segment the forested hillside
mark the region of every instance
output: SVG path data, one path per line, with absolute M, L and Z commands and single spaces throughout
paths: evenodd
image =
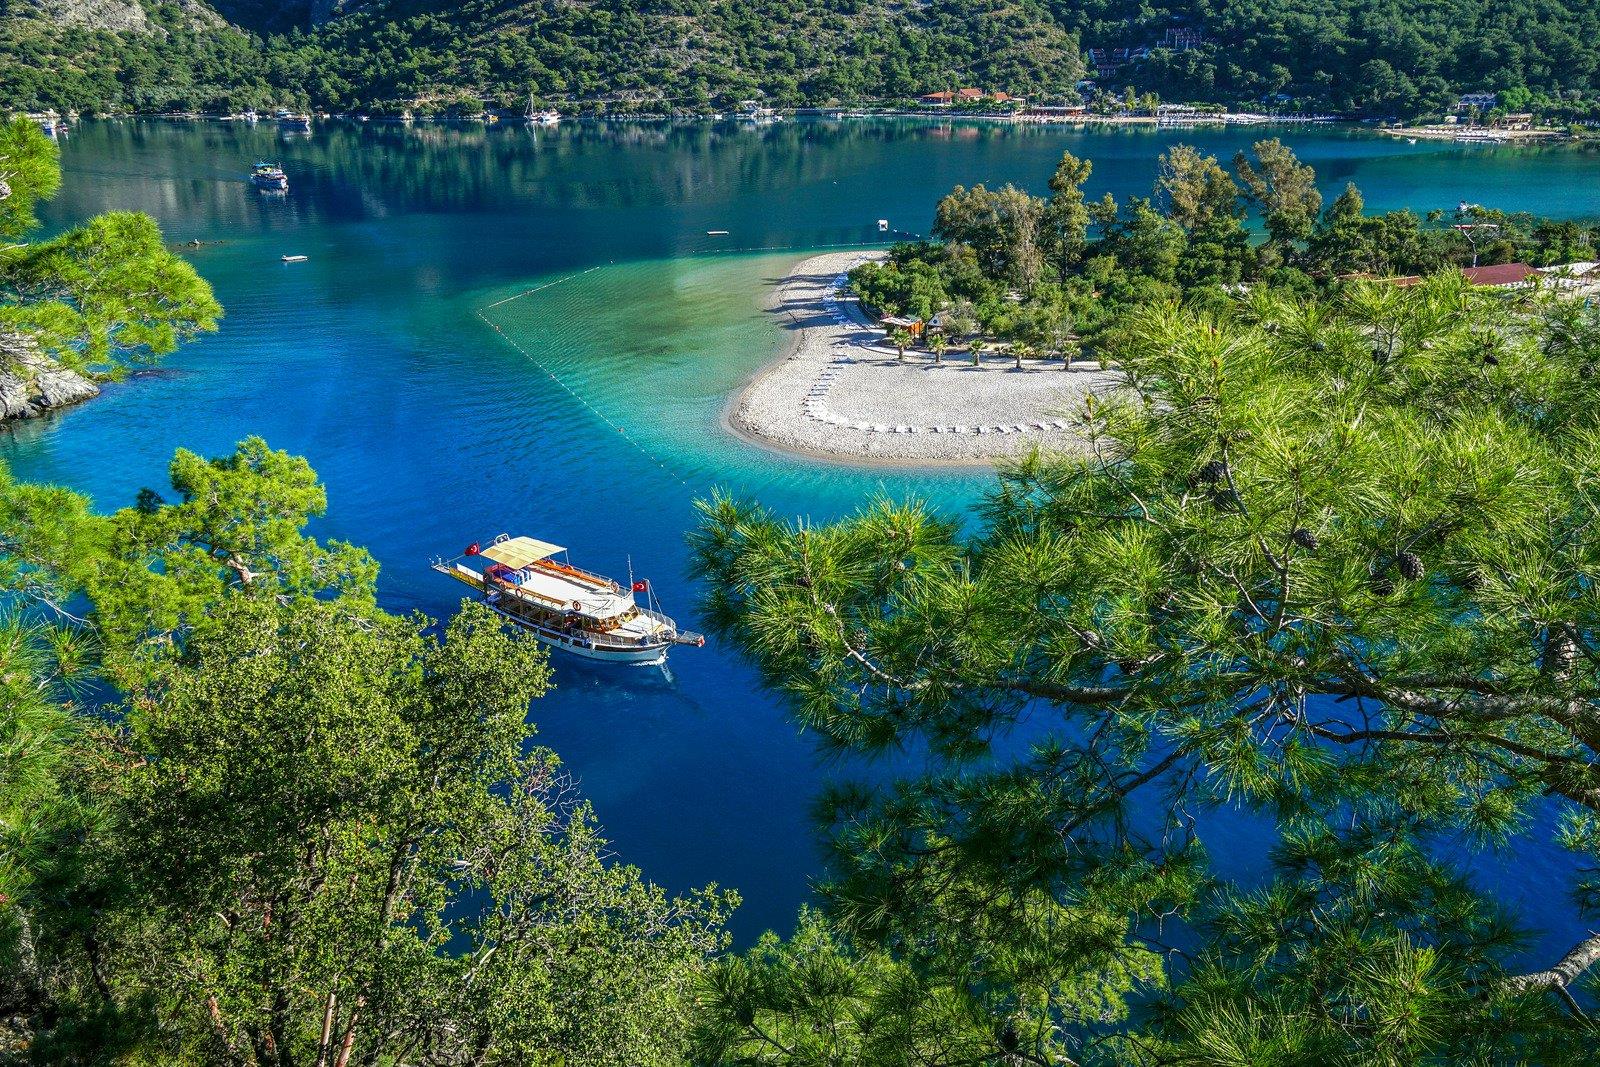
M 334 108 L 481 94 L 505 103 L 531 92 L 557 99 L 609 100 L 613 105 L 704 110 L 756 95 L 784 104 L 902 97 L 955 83 L 1007 87 L 1014 92 L 1068 91 L 1083 73 L 1079 42 L 1041 4 L 937 0 L 917 7 L 872 0 L 821 2 L 666 0 L 660 2 L 516 3 L 474 0 L 444 8 L 415 1 L 378 4 L 351 11 L 317 29 L 255 41 L 240 31 L 195 30 L 170 10 L 154 17 L 168 27 L 166 34 L 117 35 L 30 18 L 8 20 L 0 46 L 0 97 L 16 104 L 144 109 L 229 107 L 291 100 Z
M 1406 117 L 1443 110 L 1464 90 L 1499 91 L 1504 105 L 1567 115 L 1584 114 L 1600 73 L 1600 9 L 1545 0 L 1310 0 L 1184 0 L 1159 7 L 1132 0 L 934 0 L 910 5 L 887 0 L 577 0 L 466 0 L 442 4 L 416 0 L 215 0 L 227 24 L 194 0 L 181 5 L 144 0 L 14 0 L 0 20 L 0 104 L 92 110 L 217 109 L 291 102 L 337 109 L 400 104 L 471 107 L 508 102 L 529 93 L 611 110 L 714 110 L 756 95 L 782 105 L 893 101 L 961 84 L 1030 95 L 1071 95 L 1086 72 L 1087 49 L 1132 48 L 1140 54 L 1099 72 L 1099 88 L 1154 90 L 1166 99 L 1329 108 L 1372 117 Z
M 1147 6 L 1124 0 L 1061 0 L 1055 6 L 1064 25 L 1080 33 L 1087 44 L 1135 44 L 1156 39 L 1175 18 L 1205 29 L 1206 44 L 1190 51 L 1157 51 L 1141 70 L 1140 85 L 1172 98 L 1251 99 L 1278 93 L 1316 99 L 1335 107 L 1383 115 L 1433 107 L 1463 90 L 1512 90 L 1512 103 L 1528 103 L 1520 88 L 1546 94 L 1594 89 L 1600 76 L 1600 7 L 1545 0 L 1187 0 Z

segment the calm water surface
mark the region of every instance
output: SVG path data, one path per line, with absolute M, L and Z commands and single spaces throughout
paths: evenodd
M 1064 149 L 1094 161 L 1090 195 L 1148 193 L 1160 150 L 1180 139 L 1226 159 L 1261 133 L 1055 130 L 887 121 L 785 124 L 761 130 L 714 126 L 566 126 L 551 130 L 331 125 L 306 138 L 223 124 L 87 123 L 63 144 L 64 187 L 46 214 L 53 227 L 118 207 L 151 212 L 175 242 L 202 241 L 187 252 L 228 309 L 222 329 L 78 410 L 0 436 L 0 453 L 20 477 L 73 485 L 110 510 L 163 477 L 176 447 L 219 455 L 250 433 L 309 459 L 330 488 L 330 511 L 314 532 L 367 545 L 382 564 L 381 593 L 389 609 L 448 614 L 460 588 L 426 569 L 427 560 L 507 529 L 573 545 L 576 562 L 620 576 L 630 559 L 681 622 L 696 627 L 683 535 L 694 520 L 692 501 L 715 485 L 758 496 L 783 514 L 836 517 L 871 494 L 918 495 L 953 511 L 983 491 L 987 476 L 914 471 L 868 472 L 781 457 L 731 439 L 718 426 L 729 393 L 780 346 L 780 327 L 760 310 L 771 283 L 808 250 L 876 241 L 877 218 L 908 234 L 926 230 L 936 197 L 956 183 L 1013 181 L 1039 192 Z M 826 767 L 743 663 L 714 646 L 674 653 L 670 679 L 650 670 L 591 669 L 558 659 L 556 690 L 532 709 L 541 736 L 579 778 L 623 857 L 674 890 L 715 881 L 745 894 L 735 929 L 745 941 L 766 927 L 788 928 L 819 863 L 805 812 Z M 1600 216 L 1599 157 L 1576 150 L 1407 144 L 1337 130 L 1284 131 L 1281 136 L 1318 169 L 1329 195 L 1356 180 L 1371 208 L 1452 208 L 1460 200 L 1563 216 Z M 1529 910 L 1541 949 L 1566 946 L 1578 923 L 1558 891 L 1571 862 L 1542 843 L 1509 860 L 1482 861 L 1479 874 Z M 1210 843 L 1242 872 L 1258 866 L 1270 842 L 1259 823 L 1230 816 L 1214 821 Z M 286 196 L 256 194 L 242 177 L 254 159 L 281 160 L 293 183 Z M 530 354 L 514 352 L 480 321 L 474 310 L 525 293 L 490 313 Z M 281 265 L 283 253 L 307 254 L 308 263 Z

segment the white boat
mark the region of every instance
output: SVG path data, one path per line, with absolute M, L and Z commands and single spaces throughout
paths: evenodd
M 529 124 L 549 126 L 558 125 L 562 117 L 559 111 L 552 109 L 540 109 L 536 107 L 534 95 L 530 93 L 524 117 Z
M 632 581 L 626 588 L 612 579 L 570 565 L 565 548 L 529 537 L 500 534 L 486 547 L 471 545 L 458 557 L 434 560 L 430 567 L 480 592 L 486 606 L 548 646 L 588 659 L 629 664 L 664 664 L 668 649 L 675 644 L 704 646 L 704 636 L 678 628 L 674 620 L 659 611 L 648 581 Z M 642 592 L 648 603 L 642 606 L 635 597 Z
M 308 260 L 308 256 L 301 254 L 287 254 L 280 256 L 283 263 L 293 263 L 304 262 Z
M 286 174 L 278 164 L 267 162 L 256 162 L 253 167 L 250 177 L 251 183 L 258 189 L 277 192 L 286 191 L 288 187 L 288 180 Z

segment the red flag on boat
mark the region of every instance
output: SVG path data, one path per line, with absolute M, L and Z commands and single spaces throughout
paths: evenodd
M 481 554 L 481 547 L 478 542 L 474 542 L 466 547 L 464 554 L 470 556 Z
M 648 580 L 638 580 L 633 582 L 632 587 L 633 592 L 638 593 L 647 591 L 649 585 Z

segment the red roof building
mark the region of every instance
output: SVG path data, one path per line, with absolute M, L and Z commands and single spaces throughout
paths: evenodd
M 1536 273 L 1535 269 L 1525 263 L 1510 263 L 1498 265 L 1469 268 L 1465 268 L 1462 272 L 1472 285 L 1485 287 L 1507 287 L 1521 285 Z

